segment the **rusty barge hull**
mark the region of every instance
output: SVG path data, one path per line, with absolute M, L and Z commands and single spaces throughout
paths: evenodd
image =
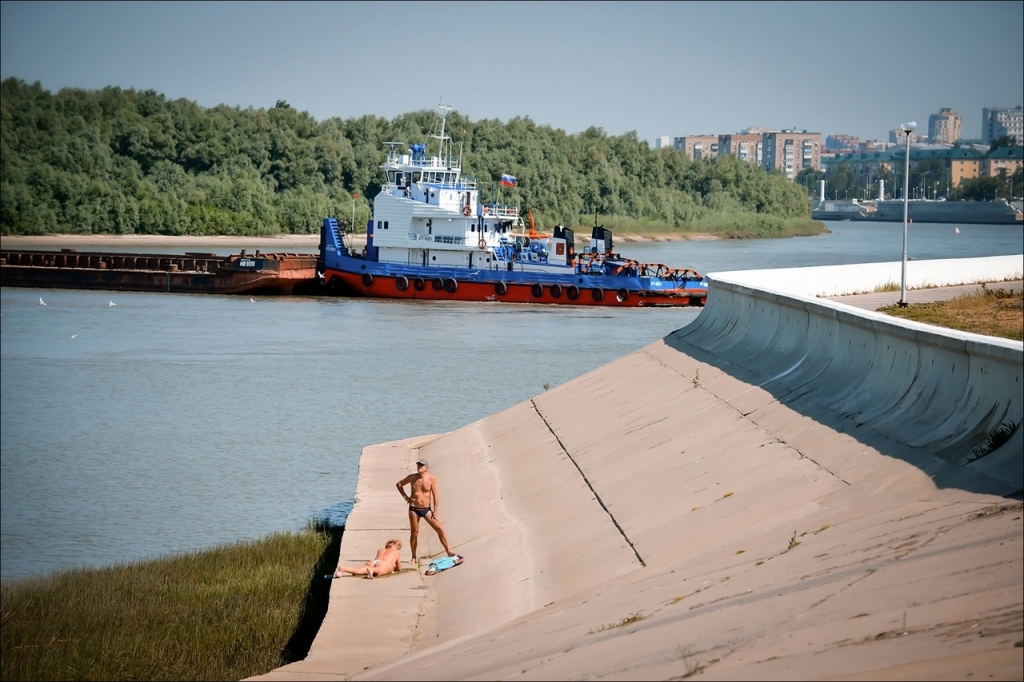
M 72 249 L 58 251 L 4 250 L 0 255 L 0 286 L 154 292 L 232 294 L 285 295 L 317 292 L 319 288 L 316 266 L 318 254 L 275 253 L 247 255 L 245 251 L 229 256 L 201 253 L 187 253 L 182 255 L 80 252 Z

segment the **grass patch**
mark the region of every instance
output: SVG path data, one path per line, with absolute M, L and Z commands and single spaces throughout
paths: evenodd
M 297 533 L 279 533 L 257 541 L 101 569 L 79 569 L 2 585 L 1 667 L 3 680 L 124 680 L 239 679 L 263 673 L 281 665 L 304 658 L 326 610 L 329 587 L 321 575 L 336 558 L 342 532 L 310 529 Z M 318 608 L 314 602 L 322 602 L 323 613 L 312 623 L 310 617 Z
M 818 235 L 829 232 L 823 223 L 809 218 L 784 218 L 779 216 L 740 211 L 734 212 L 708 213 L 697 219 L 679 222 L 672 225 L 622 216 L 598 215 L 598 223 L 611 230 L 618 235 L 632 235 L 674 237 L 684 238 L 697 235 L 712 235 L 726 239 L 775 238 Z M 577 235 L 591 234 L 593 215 L 580 217 L 580 224 L 572 227 Z
M 1020 341 L 1024 339 L 1024 301 L 1020 292 L 1012 292 L 1001 288 L 989 289 L 983 285 L 982 292 L 960 296 L 952 300 L 929 303 L 913 304 L 904 308 L 895 305 L 882 307 L 878 311 L 893 316 L 952 329 Z
M 587 634 L 594 634 L 613 629 L 624 627 L 643 620 L 648 617 L 640 612 L 635 612 L 615 623 L 604 624 L 594 629 L 589 630 Z

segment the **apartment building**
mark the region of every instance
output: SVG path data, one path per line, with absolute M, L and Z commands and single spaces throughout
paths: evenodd
M 670 136 L 659 136 L 654 139 L 655 144 L 654 148 L 657 149 L 667 148 L 671 146 L 671 140 Z
M 934 144 L 952 144 L 961 138 L 962 117 L 952 108 L 942 108 L 939 113 L 930 115 L 928 127 L 928 140 Z
M 861 146 L 861 141 L 859 137 L 845 134 L 835 134 L 827 137 L 825 143 L 825 150 L 831 152 L 848 152 L 857 150 Z
M 718 154 L 735 156 L 739 159 L 760 167 L 763 162 L 763 134 L 731 134 L 729 135 L 719 135 L 718 140 Z
M 1016 172 L 1024 163 L 1023 155 L 1024 147 L 1018 146 L 1014 147 L 1002 147 L 989 153 L 981 160 L 979 172 L 981 176 L 990 176 L 995 177 L 1004 172 L 1008 177 Z
M 947 190 L 961 186 L 964 181 L 979 177 L 985 168 L 1011 167 L 1014 153 L 1010 150 L 1016 150 L 1016 159 L 1021 158 L 1020 147 L 1001 149 L 986 155 L 980 150 L 968 147 L 940 148 L 921 146 L 912 146 L 910 151 L 911 173 L 922 162 L 940 161 L 945 170 L 948 184 Z M 889 172 L 896 176 L 901 176 L 905 157 L 905 148 L 894 147 L 888 150 L 869 153 L 841 154 L 824 160 L 825 174 L 830 175 L 832 170 L 840 165 L 845 165 L 867 183 L 871 182 L 883 172 Z M 987 159 L 999 152 L 1004 152 L 1003 156 L 1008 157 L 1005 167 L 999 164 L 998 157 L 994 162 Z
M 982 144 L 989 145 L 995 140 L 1007 135 L 1015 139 L 1015 144 L 1019 146 L 1024 144 L 1024 107 L 1019 105 L 1011 109 L 991 107 L 982 108 Z
M 821 134 L 804 131 L 785 130 L 768 132 L 763 135 L 763 156 L 762 167 L 766 170 L 780 170 L 788 179 L 794 179 L 797 173 L 806 168 L 821 169 Z
M 674 138 L 674 148 L 685 153 L 686 157 L 692 160 L 698 160 L 702 158 L 712 158 L 718 155 L 719 147 L 719 140 L 718 136 L 712 135 L 697 135 L 693 136 L 678 137 Z

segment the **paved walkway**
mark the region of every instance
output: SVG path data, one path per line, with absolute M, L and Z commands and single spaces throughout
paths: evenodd
M 911 304 L 924 303 L 948 300 L 964 295 L 976 293 L 982 290 L 982 285 L 976 284 L 949 287 L 942 287 L 907 290 L 907 302 Z M 829 297 L 827 299 L 836 301 L 859 308 L 873 311 L 885 306 L 892 305 L 898 302 L 900 298 L 900 291 L 886 292 Z M 1013 282 L 996 282 L 983 285 L 992 290 L 1001 288 L 1006 290 L 1018 292 L 1022 292 L 1022 281 Z

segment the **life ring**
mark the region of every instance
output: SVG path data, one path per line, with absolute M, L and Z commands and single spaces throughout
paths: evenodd
M 458 288 L 458 282 L 454 279 L 450 278 L 444 281 L 444 289 L 449 293 L 455 293 Z
M 596 288 L 591 291 L 592 298 L 596 302 L 601 302 L 606 294 L 602 288 Z
M 508 290 L 507 283 L 503 282 L 498 282 L 494 285 L 495 293 L 498 295 L 505 295 Z
M 469 205 L 465 205 L 462 210 L 462 214 L 468 218 L 471 214 L 471 208 Z
M 577 300 L 580 292 L 578 287 L 574 285 L 570 285 L 566 290 L 566 295 L 568 299 L 573 300 Z
M 543 295 L 543 289 L 542 285 L 538 284 L 533 284 L 531 288 L 531 292 L 534 298 L 541 298 Z
M 482 250 L 486 248 L 487 244 L 485 240 L 481 238 L 478 242 L 477 247 Z
M 559 284 L 555 284 L 550 286 L 550 293 L 553 298 L 560 298 L 562 292 L 562 288 Z
M 434 278 L 431 283 L 432 287 L 435 291 L 439 291 L 444 288 L 444 281 L 440 278 Z
M 618 290 L 616 297 L 619 302 L 624 302 L 628 300 L 630 295 L 629 289 L 622 288 Z
M 404 291 L 408 289 L 409 285 L 409 281 L 407 277 L 402 275 L 395 279 L 396 288 L 400 291 Z
M 373 285 L 374 279 L 372 273 L 367 272 L 363 274 L 361 279 L 362 283 L 365 287 L 369 287 Z
M 426 283 L 422 277 L 416 277 L 413 281 L 413 286 L 416 291 L 424 291 Z

